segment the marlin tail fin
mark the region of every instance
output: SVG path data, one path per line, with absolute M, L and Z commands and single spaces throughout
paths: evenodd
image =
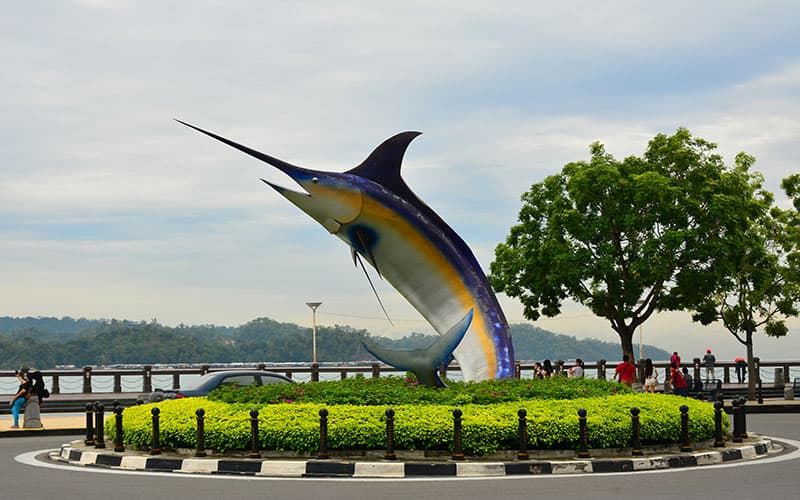
M 378 359 L 396 368 L 413 372 L 416 376 L 420 383 L 432 386 L 445 387 L 444 383 L 439 376 L 438 369 L 441 364 L 446 363 L 467 332 L 472 320 L 474 310 L 470 309 L 464 317 L 451 328 L 448 332 L 437 339 L 432 345 L 425 349 L 403 350 L 391 350 L 365 340 L 361 340 L 367 350 Z

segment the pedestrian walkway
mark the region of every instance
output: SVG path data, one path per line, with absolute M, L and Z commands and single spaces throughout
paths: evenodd
M 86 418 L 85 414 L 70 413 L 43 413 L 41 416 L 42 428 L 22 428 L 23 416 L 20 417 L 20 429 L 10 429 L 13 422 L 11 415 L 4 415 L 0 416 L 0 438 L 9 437 L 15 437 L 37 435 L 75 435 L 85 433 L 86 423 Z

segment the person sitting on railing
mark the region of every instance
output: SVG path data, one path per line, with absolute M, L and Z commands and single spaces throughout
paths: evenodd
M 576 378 L 584 378 L 584 363 L 581 358 L 577 358 L 575 362 L 575 366 L 568 369 L 569 377 Z
M 28 368 L 24 367 L 14 373 L 20 382 L 20 385 L 16 394 L 9 401 L 13 418 L 13 422 L 12 429 L 19 429 L 19 418 L 21 411 L 25 404 L 26 399 L 26 395 L 32 387 L 30 380 L 28 378 Z

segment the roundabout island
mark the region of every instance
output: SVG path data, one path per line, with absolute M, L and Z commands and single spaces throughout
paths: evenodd
M 54 460 L 80 465 L 123 469 L 287 477 L 369 477 L 488 476 L 628 472 L 719 464 L 762 457 L 781 449 L 769 438 L 748 434 L 735 417 L 733 435 L 721 405 L 671 395 L 636 393 L 614 382 L 587 379 L 504 380 L 453 384 L 444 390 L 420 385 L 410 376 L 254 387 L 224 387 L 203 398 L 188 398 L 118 409 L 84 440 L 68 443 L 52 455 Z

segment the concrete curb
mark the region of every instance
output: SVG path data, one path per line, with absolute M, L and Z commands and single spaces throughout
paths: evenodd
M 632 472 L 715 465 L 737 460 L 751 460 L 767 454 L 775 448 L 771 438 L 752 436 L 749 443 L 713 450 L 635 458 L 564 459 L 548 461 L 537 460 L 504 462 L 453 461 L 431 462 L 359 461 L 309 459 L 305 460 L 251 459 L 230 457 L 224 458 L 177 458 L 109 452 L 88 451 L 69 444 L 62 445 L 60 451 L 51 453 L 50 459 L 77 466 L 100 467 L 112 469 L 182 473 L 191 474 L 285 477 L 369 478 L 458 477 L 488 477 L 530 475 L 557 475 Z

